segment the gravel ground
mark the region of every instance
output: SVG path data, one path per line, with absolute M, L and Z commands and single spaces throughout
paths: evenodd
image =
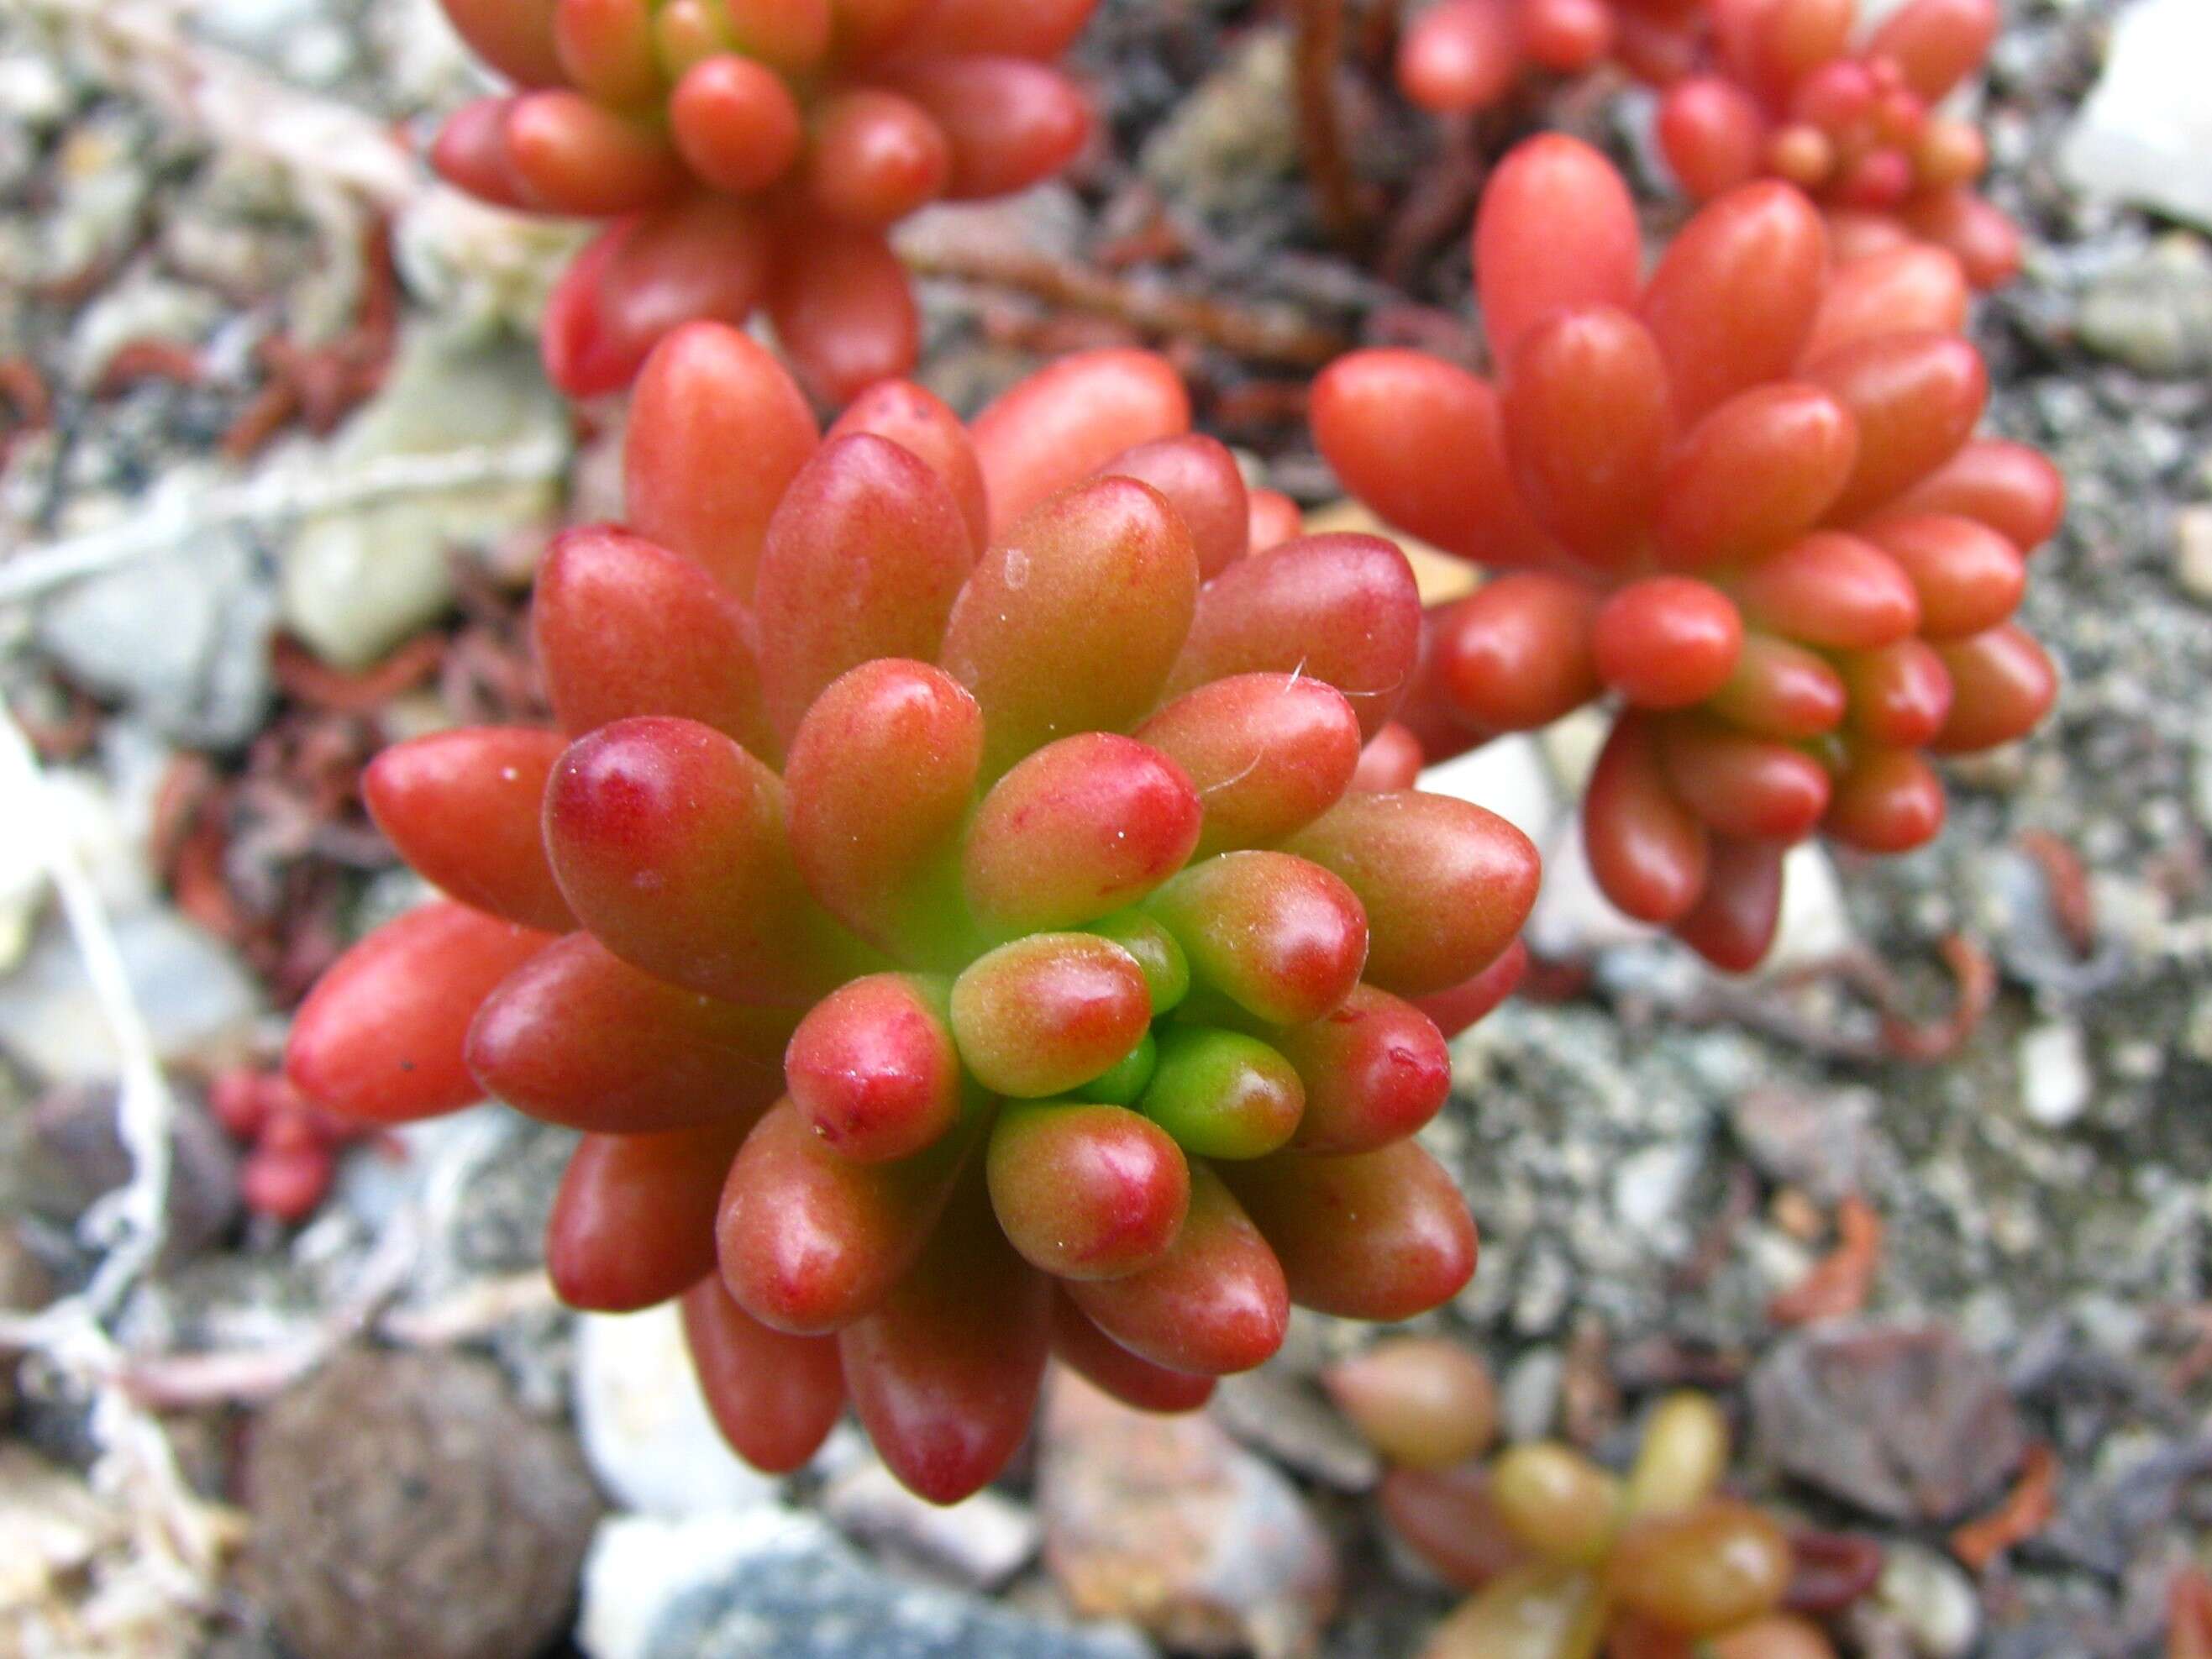
M 330 1204 L 305 1230 L 238 1218 L 235 1157 L 198 1104 L 213 1071 L 274 1053 L 286 1009 L 344 939 L 415 895 L 362 817 L 349 778 L 377 743 L 453 720 L 526 715 L 538 706 L 518 623 L 530 559 L 558 518 L 607 514 L 616 407 L 565 411 L 539 385 L 524 336 L 568 233 L 517 228 L 422 185 L 400 141 L 469 90 L 469 70 L 424 0 L 210 0 L 190 16 L 27 1 L 0 15 L 0 354 L 15 423 L 0 425 L 0 684 L 48 772 L 40 810 L 0 813 L 1 1308 L 83 1285 L 100 1259 L 76 1224 L 130 1166 L 108 1124 L 117 1057 L 38 874 L 37 831 L 66 840 L 105 908 L 183 1115 L 168 1202 L 178 1243 L 118 1323 L 140 1399 L 162 1407 L 182 1484 L 118 1439 L 67 1356 L 27 1366 L 13 1439 L 0 1439 L 0 1556 L 45 1565 L 0 1585 L 0 1652 L 282 1654 L 270 1608 L 293 1631 L 334 1628 L 253 1497 L 254 1420 L 346 1319 L 374 1318 L 393 1346 L 469 1350 L 457 1492 L 508 1491 L 500 1452 L 580 1419 L 597 1486 L 631 1510 L 645 1455 L 604 1391 L 659 1387 L 635 1339 L 578 1335 L 542 1293 L 533 1244 L 567 1142 L 487 1111 L 352 1152 Z M 1433 1136 L 1464 1176 L 1486 1242 L 1476 1282 L 1433 1322 L 1475 1343 L 1503 1378 L 1507 1428 L 1619 1449 L 1653 1391 L 1685 1382 L 1718 1389 L 1746 1432 L 1740 1483 L 1810 1522 L 1883 1540 L 1891 1570 L 1838 1629 L 1854 1653 L 2032 1659 L 2160 1653 L 2167 1583 L 2184 1564 L 2212 1565 L 2212 250 L 2199 235 L 2072 191 L 2052 159 L 2100 64 L 2121 0 L 2014 0 L 1985 95 L 1997 198 L 2031 229 L 2027 276 L 1976 316 L 1996 385 L 1990 425 L 2049 450 L 2070 481 L 2070 517 L 2037 562 L 2023 614 L 2065 678 L 2058 714 L 2027 742 L 1958 769 L 1949 833 L 1911 858 L 1843 862 L 1810 934 L 1845 944 L 1791 975 L 1725 986 L 1659 945 L 1565 952 L 1459 1048 L 1457 1097 Z M 1066 184 L 913 227 L 917 257 L 983 276 L 1009 248 L 1086 261 L 1123 285 L 1113 313 L 1078 315 L 995 280 L 930 282 L 926 380 L 967 409 L 1054 349 L 1149 335 L 1159 289 L 1209 298 L 1169 338 L 1207 425 L 1315 506 L 1335 495 L 1298 422 L 1297 380 L 1335 343 L 1403 341 L 1472 359 L 1463 235 L 1481 157 L 1538 123 L 1603 141 L 1650 181 L 1635 96 L 1543 88 L 1468 131 L 1440 132 L 1396 106 L 1370 66 L 1346 70 L 1336 107 L 1354 169 L 1355 255 L 1322 223 L 1302 167 L 1290 6 L 1109 0 L 1077 54 L 1100 91 L 1105 137 Z M 933 1519 L 884 1496 L 850 1443 L 781 1495 L 861 1544 L 859 1555 L 811 1517 L 604 1521 L 585 1571 L 577 1652 L 750 1654 L 738 1574 L 685 1602 L 684 1646 L 640 1636 L 688 1559 L 807 1563 L 777 1619 L 957 1631 L 1010 1653 L 1143 1653 L 1127 1631 L 1064 1638 L 1036 1621 L 1091 1602 L 1053 1544 L 1074 1499 L 1085 1413 L 1067 1404 L 1041 1482 L 1026 1463 L 988 1505 Z M 1363 1334 L 1316 1320 L 1192 1440 L 1188 1525 L 1249 1550 L 1182 1588 L 1212 1650 L 1401 1656 L 1450 1600 L 1383 1539 L 1365 1492 L 1376 1472 L 1311 1389 L 1317 1365 Z M 1871 1299 L 1843 1324 L 1778 1325 L 1769 1306 L 1832 1246 L 1838 1205 L 1856 1194 L 1884 1230 Z M 2054 1517 L 1977 1577 L 1946 1555 L 1949 1529 L 2000 1500 L 2040 1446 L 2057 1454 Z M 452 1594 L 521 1602 L 512 1627 L 452 1649 L 494 1659 L 542 1631 L 545 1563 L 453 1544 Z M 1938 1065 L 1895 1058 L 1898 1020 L 1940 1035 L 1966 957 L 1994 969 L 1990 1005 Z M 562 1466 L 531 1487 L 575 1541 L 599 1499 Z M 10 589 L 58 544 L 99 570 Z M 434 494 L 416 471 L 460 453 L 477 470 Z M 963 1650 L 890 1636 L 852 1655 Z M 717 1511 L 775 1498 L 748 1483 L 715 1492 Z M 312 396 L 285 369 L 305 352 L 326 368 Z M 373 1561 L 402 1547 L 384 1536 L 329 1548 Z M 24 419 L 27 371 L 52 418 Z M 285 1401 L 295 1443 L 314 1401 Z

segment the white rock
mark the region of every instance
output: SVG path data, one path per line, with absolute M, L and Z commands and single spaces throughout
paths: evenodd
M 450 553 L 517 531 L 550 513 L 557 486 L 550 468 L 542 479 L 393 496 L 365 507 L 320 515 L 305 524 L 286 555 L 282 590 L 284 619 L 319 655 L 342 666 L 362 666 L 374 661 L 441 613 L 451 601 Z M 544 383 L 533 353 L 518 343 L 470 347 L 424 325 L 406 334 L 388 386 L 335 440 L 302 464 L 341 477 L 398 458 L 564 443 L 568 427 L 560 404 Z
M 1620 1224 L 1655 1246 L 1672 1248 L 1681 1243 L 1683 1204 L 1687 1189 L 1702 1161 L 1694 1146 L 1659 1143 L 1623 1158 L 1612 1176 L 1612 1211 Z
M 134 562 L 122 568 L 91 576 L 64 590 L 40 610 L 37 626 L 40 645 L 90 688 L 129 702 L 166 737 L 187 743 L 224 749 L 240 744 L 259 726 L 270 694 L 267 641 L 275 624 L 274 599 L 255 569 L 255 553 L 243 536 L 213 531 L 174 552 Z
M 2102 76 L 2062 144 L 2059 164 L 2069 179 L 2088 195 L 2131 202 L 2212 228 L 2212 100 L 2204 96 L 2202 66 L 2212 54 L 2212 8 L 2201 0 L 2139 0 L 2118 16 Z
M 1505 818 L 1541 848 L 1549 838 L 1560 811 L 1559 795 L 1537 740 L 1525 734 L 1498 738 L 1423 771 L 1419 784 L 1423 790 L 1474 803 Z
M 1785 855 L 1783 902 L 1774 945 L 1761 969 L 1771 974 L 1832 958 L 1851 945 L 1854 936 L 1833 860 L 1819 842 L 1802 842 Z
M 176 1060 L 245 1035 L 259 1012 L 258 993 L 241 967 L 216 939 L 165 908 L 150 908 L 113 919 L 115 939 L 132 992 L 161 1058 Z M 0 1045 L 51 1081 L 101 1081 L 117 1076 L 118 1060 L 106 1016 L 93 993 L 74 943 L 58 918 L 50 918 L 15 971 L 0 981 Z
M 1917 1659 L 1959 1659 L 1972 1650 L 1979 1633 L 1979 1605 L 1973 1586 L 1960 1569 L 1947 1559 L 1919 1546 L 1893 1541 L 1887 1547 L 1884 1570 L 1871 1595 L 1874 1604 L 1893 1616 L 1905 1630 Z
M 2094 1082 L 2081 1027 L 2069 1021 L 2051 1021 L 2032 1027 L 2020 1040 L 2018 1055 L 2021 1078 L 2022 1109 L 2032 1121 L 2048 1128 L 2059 1128 L 2078 1119 L 2091 1100 Z
M 623 1508 L 671 1516 L 747 1509 L 772 1501 L 781 1483 L 750 1468 L 730 1450 L 715 1426 L 694 1377 L 675 1304 L 670 1304 L 629 1316 L 584 1315 L 576 1322 L 573 1402 L 583 1451 L 604 1488 Z
M 988 1488 L 953 1505 L 933 1504 L 907 1489 L 879 1459 L 872 1455 L 834 1479 L 822 1494 L 823 1510 L 835 1524 L 859 1541 L 939 1570 L 974 1589 L 992 1589 L 1012 1578 L 1034 1555 L 1039 1544 L 1040 1527 L 1031 1510 Z
M 688 1589 L 709 1584 L 748 1553 L 814 1547 L 828 1537 L 828 1528 L 813 1517 L 770 1506 L 732 1515 L 702 1516 L 679 1521 L 658 1516 L 617 1516 L 600 1523 L 584 1568 L 579 1644 L 591 1659 L 643 1659 L 653 1651 L 653 1637 L 670 1604 Z
M 2185 507 L 2177 515 L 2175 531 L 2176 576 L 2184 591 L 2200 602 L 2212 603 L 2212 504 L 2199 503 Z

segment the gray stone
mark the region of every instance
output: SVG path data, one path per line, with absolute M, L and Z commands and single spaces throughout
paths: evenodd
M 249 540 L 235 533 L 216 532 L 194 537 L 186 548 L 84 580 L 63 591 L 40 612 L 37 635 L 41 647 L 92 690 L 130 702 L 158 732 L 197 747 L 228 748 L 240 744 L 258 728 L 270 702 L 269 644 L 276 610 Z
M 817 1517 L 767 1506 L 734 1515 L 699 1516 L 682 1521 L 623 1516 L 602 1523 L 587 1563 L 578 1644 L 590 1659 L 1151 1659 L 1149 1646 L 1124 1627 L 1072 1628 L 1018 1614 L 970 1595 L 902 1580 L 872 1566 Z
M 1297 1382 L 1281 1368 L 1279 1360 L 1264 1368 L 1222 1378 L 1208 1408 L 1237 1438 L 1302 1474 L 1341 1492 L 1365 1492 L 1380 1480 L 1381 1466 L 1377 1455 L 1339 1413 L 1330 1408 L 1313 1389 Z
M 1267 1659 L 1312 1655 L 1339 1597 L 1339 1571 L 1333 1545 L 1295 1488 L 1271 1465 L 1245 1451 L 1206 1415 L 1164 1416 L 1131 1411 L 1070 1373 L 1057 1373 L 1050 1382 L 1042 1429 L 1037 1502 L 1045 1528 L 1045 1564 L 1072 1606 L 1086 1615 L 1128 1619 L 1172 1648 L 1211 1655 L 1254 1650 Z
M 149 908 L 114 918 L 114 937 L 138 1007 L 161 1059 L 182 1059 L 245 1036 L 260 1011 L 259 993 L 244 969 L 218 940 L 169 910 Z M 120 1065 L 107 1019 L 86 977 L 74 942 L 58 918 L 49 918 L 16 970 L 0 981 L 0 1046 L 51 1081 L 98 1081 L 114 1078 Z
M 373 662 L 440 615 L 452 602 L 451 556 L 530 526 L 550 513 L 558 487 L 550 468 L 544 478 L 401 495 L 314 517 L 303 525 L 285 555 L 282 591 L 284 621 L 320 656 L 339 665 L 357 667 Z M 519 343 L 464 344 L 424 325 L 405 334 L 388 386 L 307 464 L 318 473 L 342 477 L 381 464 L 477 449 L 511 449 L 538 442 L 555 451 L 566 441 L 566 416 L 543 379 L 534 352 Z
M 2212 368 L 2212 250 L 2196 236 L 2176 233 L 2100 276 L 2081 296 L 2077 323 L 2082 342 L 2092 350 L 2154 377 L 2179 377 L 2197 374 Z
M 2024 1454 L 2027 1435 L 1997 1369 L 1945 1327 L 1837 1325 L 1786 1340 L 1761 1361 L 1750 1381 L 1755 1444 L 1764 1456 L 1793 1476 L 1863 1510 L 1892 1520 L 1951 1522 L 1997 1491 Z
M 988 1487 L 957 1503 L 940 1506 L 918 1496 L 901 1483 L 880 1458 L 869 1455 L 834 1477 L 821 1494 L 822 1510 L 847 1534 L 890 1557 L 930 1569 L 974 1589 L 994 1589 L 1013 1577 L 1036 1554 L 1041 1534 L 1037 1519 L 1030 1507 Z
M 1224 67 L 1200 87 L 1146 142 L 1138 159 L 1142 175 L 1170 199 L 1204 214 L 1226 217 L 1249 213 L 1266 200 L 1270 190 L 1296 168 L 1299 153 L 1291 33 L 1282 27 L 1255 30 Z

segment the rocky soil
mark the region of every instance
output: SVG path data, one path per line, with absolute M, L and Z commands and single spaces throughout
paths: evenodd
M 1370 1497 L 1379 1471 L 1313 1383 L 1367 1333 L 1317 1319 L 1198 1420 L 1157 1423 L 1061 1386 L 1012 1478 L 951 1511 L 919 1505 L 845 1432 L 799 1477 L 769 1482 L 723 1455 L 684 1375 L 671 1320 L 572 1318 L 552 1304 L 537 1247 L 566 1139 L 490 1106 L 350 1149 L 319 1214 L 289 1227 L 240 1208 L 240 1152 L 205 1108 L 210 1079 L 274 1056 L 288 1009 L 343 943 L 419 894 L 365 822 L 351 780 L 389 738 L 538 708 L 520 622 L 531 561 L 557 522 L 613 514 L 619 406 L 567 410 L 538 380 L 526 331 L 570 234 L 489 215 L 424 181 L 419 146 L 471 74 L 428 0 L 22 0 L 0 11 L 0 682 L 21 741 L 0 742 L 0 1331 L 29 1356 L 0 1370 L 0 1656 L 1405 1656 L 1452 1598 L 1385 1536 Z M 2131 1659 L 2163 1653 L 2168 1585 L 2212 1545 L 2212 131 L 2200 90 L 2212 19 L 2201 0 L 2016 0 L 1984 96 L 1999 198 L 2031 227 L 2027 274 L 1976 319 L 1996 379 L 1992 426 L 2050 450 L 2071 483 L 2069 524 L 2039 558 L 2024 614 L 2065 675 L 2058 714 L 2025 744 L 1956 769 L 1952 829 L 1936 848 L 1881 864 L 1806 857 L 1776 969 L 1732 983 L 1620 927 L 1589 895 L 1559 806 L 1590 745 L 1575 724 L 1455 766 L 1449 784 L 1516 817 L 1549 849 L 1535 984 L 1462 1042 L 1456 1097 L 1432 1143 L 1462 1173 L 1485 1235 L 1478 1279 L 1433 1324 L 1474 1344 L 1500 1376 L 1505 1431 L 1621 1451 L 1656 1392 L 1686 1382 L 1717 1390 L 1744 1431 L 1739 1484 L 1812 1523 L 1881 1540 L 1883 1579 L 1837 1626 L 1848 1651 L 1883 1659 Z M 1396 105 L 1358 26 L 1335 92 L 1351 219 L 1325 223 L 1305 167 L 1293 7 L 1233 0 L 1109 0 L 1079 52 L 1108 119 L 1075 176 L 1013 202 L 924 216 L 907 235 L 927 283 L 928 381 L 966 410 L 1054 349 L 1140 337 L 1176 355 L 1207 426 L 1316 508 L 1337 495 L 1299 422 L 1300 378 L 1343 343 L 1396 341 L 1472 357 L 1463 234 L 1483 159 L 1535 124 L 1571 127 L 1622 155 L 1668 224 L 1644 131 L 1649 100 L 1607 85 L 1541 88 L 1472 130 L 1442 131 Z M 1849 1203 L 1879 1220 L 1869 1294 L 1837 1319 L 1778 1322 L 1775 1304 L 1831 1255 Z M 2055 1470 L 2050 1516 L 1973 1572 L 1950 1534 Z M 89 913 L 128 992 L 123 1028 L 71 923 Z M 1056 261 L 1109 275 L 1105 307 L 1075 312 L 1048 278 Z

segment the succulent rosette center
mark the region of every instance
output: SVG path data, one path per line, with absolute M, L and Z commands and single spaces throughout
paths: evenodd
M 820 441 L 796 387 L 744 336 L 702 323 L 664 342 L 641 379 L 627 454 L 634 526 L 568 532 L 542 569 L 533 626 L 559 732 L 466 729 L 398 745 L 374 763 L 367 787 L 377 819 L 411 864 L 452 896 L 373 934 L 329 974 L 296 1022 L 289 1068 L 309 1096 L 385 1121 L 454 1108 L 485 1093 L 583 1132 L 548 1235 L 556 1284 L 578 1306 L 626 1310 L 680 1295 L 707 1395 L 738 1449 L 772 1469 L 805 1461 L 848 1399 L 901 1479 L 945 1501 L 988 1481 L 1020 1443 L 1049 1350 L 1139 1404 L 1181 1407 L 1275 1350 L 1293 1300 L 1342 1316 L 1395 1320 L 1449 1297 L 1473 1271 L 1474 1227 L 1445 1171 L 1410 1139 L 1449 1092 L 1445 1038 L 1509 987 L 1537 868 L 1527 840 L 1479 806 L 1413 791 L 1355 791 L 1362 750 L 1412 678 L 1421 618 L 1409 567 L 1377 538 L 1319 535 L 1249 551 L 1250 501 L 1226 451 L 1188 432 L 1180 386 L 1157 358 L 1117 351 L 1068 361 L 1009 394 L 969 432 L 917 387 L 879 386 Z

